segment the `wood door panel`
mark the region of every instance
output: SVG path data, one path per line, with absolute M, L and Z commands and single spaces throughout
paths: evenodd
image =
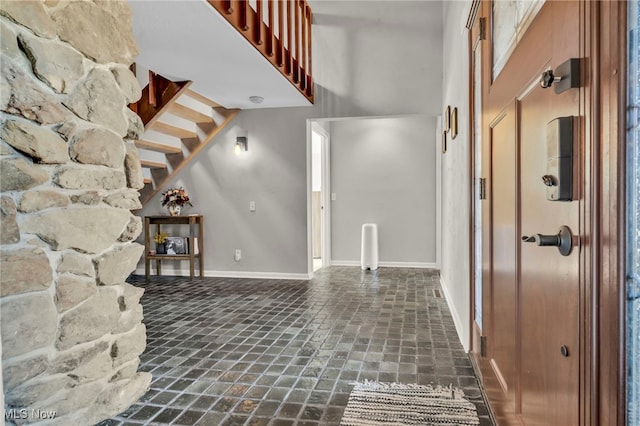
M 516 153 L 515 108 L 511 107 L 499 115 L 491 126 L 490 138 L 491 160 L 491 185 L 492 251 L 492 291 L 491 310 L 493 319 L 490 346 L 491 366 L 502 389 L 510 411 L 515 410 L 515 391 L 517 384 L 516 348 L 517 330 L 517 312 L 516 256 L 515 252 L 517 235 L 516 224 L 516 181 Z
M 527 425 L 575 424 L 576 419 L 564 414 L 569 412 L 577 414 L 577 405 L 578 339 L 578 250 L 574 250 L 569 257 L 561 256 L 556 247 L 539 247 L 531 243 L 522 243 L 520 272 L 521 330 L 522 415 Z M 546 200 L 546 189 L 541 178 L 546 172 L 546 124 L 555 118 L 577 114 L 577 104 L 567 96 L 559 96 L 536 85 L 518 104 L 518 111 L 521 157 L 520 189 L 522 234 L 527 235 L 538 233 L 553 235 L 561 225 L 568 225 L 575 233 L 579 228 L 577 202 L 559 202 Z M 569 348 L 569 357 L 562 357 L 560 349 L 564 345 Z

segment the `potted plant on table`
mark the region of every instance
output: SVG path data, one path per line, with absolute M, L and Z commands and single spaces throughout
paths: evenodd
M 184 188 L 180 187 L 181 188 L 169 188 L 166 192 L 162 193 L 161 199 L 161 203 L 163 207 L 167 207 L 169 212 L 171 216 L 178 216 L 180 213 L 183 206 L 187 205 L 192 206 L 189 196 Z
M 168 233 L 166 232 L 160 232 L 154 235 L 154 241 L 156 244 L 156 253 L 159 254 L 166 254 L 166 243 L 168 235 Z

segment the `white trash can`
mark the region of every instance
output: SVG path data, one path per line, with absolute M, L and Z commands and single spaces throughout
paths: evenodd
M 378 269 L 378 239 L 377 224 L 369 223 L 362 225 L 361 255 L 361 266 L 362 270 L 371 269 L 369 270 L 374 270 Z

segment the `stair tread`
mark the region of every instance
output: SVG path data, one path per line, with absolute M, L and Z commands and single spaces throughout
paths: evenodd
M 167 153 L 180 153 L 182 152 L 181 148 L 169 145 L 159 143 L 146 140 L 136 140 L 135 145 L 139 148 L 158 152 Z
M 182 139 L 191 138 L 197 138 L 197 133 L 181 128 L 177 127 L 161 122 L 156 121 L 151 127 L 151 131 L 152 130 Z
M 170 106 L 169 111 L 172 114 L 187 120 L 198 123 L 202 123 L 204 122 L 208 123 L 213 122 L 213 118 L 205 114 L 180 104 L 175 103 Z
M 141 166 L 146 168 L 165 169 L 167 168 L 167 165 L 164 163 L 146 160 L 140 160 Z
M 228 125 L 239 112 L 237 109 L 226 110 L 225 119 L 220 125 L 212 126 L 207 133 L 191 151 L 188 156 L 184 158 L 177 164 L 172 164 L 171 172 L 162 177 L 159 172 L 163 172 L 166 170 L 151 169 L 152 175 L 156 184 L 155 188 L 141 195 L 141 200 L 144 205 L 165 185 L 187 164 L 214 138 Z
M 145 185 L 150 184 L 152 184 L 152 179 L 148 178 L 144 178 L 143 181 L 143 182 Z
M 190 89 L 186 89 L 188 90 L 185 90 L 184 94 L 200 102 L 210 106 L 213 107 L 220 107 L 221 105 Z
M 174 102 L 163 111 L 195 123 L 196 127 L 192 131 L 162 122 L 156 121 L 145 127 L 146 130 L 152 130 L 182 139 L 182 143 L 187 147 L 187 151 L 179 150 L 180 155 L 170 155 L 179 153 L 173 150 L 167 151 L 170 146 L 144 140 L 136 141 L 136 145 L 144 149 L 156 150 L 167 154 L 168 164 L 146 161 L 141 161 L 142 166 L 149 168 L 155 185 L 151 184 L 146 185 L 140 199 L 144 205 L 187 164 L 214 138 L 227 126 L 240 111 L 236 109 L 227 109 L 215 102 L 185 87 L 181 91 L 180 95 L 188 96 L 194 100 L 210 107 L 223 118 L 221 122 L 214 118 L 193 108 Z

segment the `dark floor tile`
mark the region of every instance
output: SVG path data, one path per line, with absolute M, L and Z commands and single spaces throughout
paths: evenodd
M 98 426 L 117 426 L 121 423 L 119 421 L 112 419 L 107 419 L 95 425 Z
M 237 404 L 239 400 L 236 398 L 227 397 L 223 397 L 215 403 L 211 409 L 215 411 L 222 412 L 230 412 L 233 407 Z
M 283 401 L 286 396 L 290 391 L 288 388 L 272 388 L 267 394 L 265 398 L 268 400 L 272 400 Z
M 307 402 L 311 404 L 320 405 L 326 405 L 328 402 L 331 395 L 331 393 L 330 392 L 322 391 L 313 391 L 309 396 L 308 400 Z
M 273 417 L 280 405 L 280 402 L 272 401 L 262 401 L 259 405 L 254 412 L 254 415 L 258 416 Z
M 312 281 L 207 278 L 191 280 L 180 277 L 154 277 L 147 283 L 143 277 L 131 276 L 129 282 L 146 288 L 142 301 L 148 338 L 146 351 L 141 357 L 140 371 L 152 372 L 152 387 L 139 402 L 103 426 L 130 424 L 239 425 L 338 425 L 354 382 L 363 380 L 459 386 L 477 406 L 482 425 L 489 424 L 489 416 L 468 357 L 461 346 L 445 298 L 433 298 L 433 289 L 440 289 L 438 271 L 425 269 L 380 268 L 377 272 L 364 272 L 354 267 L 332 267 L 317 271 Z
M 170 423 L 176 419 L 182 412 L 182 409 L 170 408 L 166 408 L 158 414 L 153 420 L 154 422 L 163 423 Z
M 166 388 L 172 384 L 172 383 L 177 380 L 175 378 L 163 377 L 158 377 L 157 380 L 155 379 L 152 381 L 151 386 L 152 389 L 157 389 L 162 390 Z
M 218 400 L 218 397 L 211 396 L 205 395 L 201 395 L 203 396 L 199 396 L 197 400 L 192 404 L 190 408 L 196 410 L 208 411 L 211 406 Z
M 171 406 L 185 408 L 192 404 L 198 397 L 198 395 L 194 394 L 181 394 L 181 395 L 171 402 Z
M 203 393 L 209 395 L 224 395 L 227 390 L 232 386 L 230 383 L 218 382 L 220 383 L 215 383 L 206 389 Z
M 276 381 L 275 386 L 280 387 L 286 387 L 291 388 L 295 384 L 298 379 L 298 377 L 294 376 L 282 376 Z
M 308 405 L 303 408 L 303 412 L 300 416 L 301 419 L 306 420 L 318 420 L 322 417 L 323 411 L 323 407 L 319 406 L 312 406 Z
M 258 417 L 254 416 L 249 418 L 247 422 L 244 424 L 247 426 L 267 426 L 271 420 L 269 417 Z
M 224 413 L 212 412 L 208 412 L 203 415 L 196 424 L 198 426 L 209 426 L 220 425 L 228 414 Z
M 304 403 L 308 398 L 310 393 L 310 391 L 306 390 L 302 390 L 294 389 L 288 394 L 287 399 L 288 402 Z
M 244 395 L 248 390 L 249 389 L 249 385 L 237 383 L 237 384 L 232 385 L 225 393 L 225 395 L 227 395 L 235 397 L 240 397 Z
M 185 387 L 184 391 L 192 394 L 201 394 L 212 385 L 216 382 L 213 381 L 208 379 L 202 379 L 202 378 L 197 380 L 186 388 Z
M 278 417 L 292 418 L 296 418 L 300 412 L 302 408 L 302 404 L 296 403 L 284 403 L 278 413 Z
M 174 423 L 174 425 L 181 425 L 188 426 L 195 425 L 205 413 L 201 411 L 194 411 L 188 410 L 183 413 Z
M 346 406 L 348 400 L 349 394 L 347 393 L 337 393 L 333 395 L 330 401 L 330 405 L 335 405 Z
M 322 418 L 325 422 L 338 422 L 341 420 L 345 407 L 341 406 L 329 406 L 325 408 Z
M 278 419 L 274 419 L 271 424 L 274 426 L 291 426 L 296 425 L 297 422 L 295 420 L 287 419 L 282 419 L 276 418 Z
M 162 405 L 166 405 L 178 397 L 179 393 L 175 392 L 165 391 L 159 393 L 150 400 L 150 403 L 155 404 Z

